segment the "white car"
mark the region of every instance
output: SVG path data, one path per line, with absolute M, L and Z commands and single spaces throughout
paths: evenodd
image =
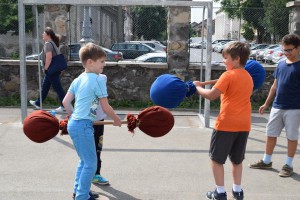
M 216 52 L 221 53 L 222 53 L 223 50 L 225 46 L 230 44 L 236 41 L 228 41 L 224 43 L 225 44 L 219 45 L 217 47 L 217 48 Z
M 193 42 L 195 43 L 190 43 L 189 47 L 190 45 L 190 48 L 197 48 L 201 49 L 202 47 L 202 43 L 200 42 Z M 206 49 L 206 44 L 207 43 L 203 42 L 204 43 L 203 48 L 204 49 Z
M 39 54 L 31 54 L 31 55 L 28 55 L 26 56 L 26 60 L 38 60 Z M 41 59 L 41 56 L 40 56 L 40 59 Z M 41 55 L 41 54 L 40 55 Z
M 265 61 L 264 58 L 265 54 L 266 56 L 268 51 L 269 50 L 279 47 L 279 45 L 275 44 L 271 44 L 266 47 L 257 51 L 256 54 L 256 60 L 259 61 Z
M 148 53 L 138 57 L 133 60 L 136 62 L 152 62 L 159 63 L 157 62 L 163 63 L 167 62 L 167 57 L 166 53 L 162 52 L 157 52 L 159 53 Z
M 273 64 L 272 63 L 272 57 L 274 53 L 274 52 L 282 50 L 281 49 L 281 47 L 279 46 L 274 48 L 273 48 L 266 50 L 265 49 L 263 60 L 267 63 Z
M 286 57 L 283 51 L 281 50 L 277 50 L 279 51 L 275 51 L 272 55 L 272 62 L 276 64 L 277 64 L 281 61 L 285 59 L 286 59 Z

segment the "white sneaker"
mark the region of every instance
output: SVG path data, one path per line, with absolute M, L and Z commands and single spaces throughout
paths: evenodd
M 55 111 L 60 112 L 66 111 L 65 110 L 63 106 L 61 106 L 57 108 L 56 107 Z
M 40 106 L 36 105 L 35 101 L 34 100 L 30 100 L 29 103 L 37 109 L 40 109 Z

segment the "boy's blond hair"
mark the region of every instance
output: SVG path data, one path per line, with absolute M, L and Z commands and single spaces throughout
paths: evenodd
M 250 49 L 248 45 L 246 43 L 235 41 L 236 42 L 231 42 L 228 44 L 226 44 L 222 52 L 222 55 L 226 54 L 230 55 L 232 59 L 240 58 L 240 62 L 241 66 L 245 66 L 250 54 Z
M 82 63 L 84 67 L 85 67 L 87 60 L 90 59 L 94 61 L 95 61 L 101 58 L 106 57 L 106 54 L 103 49 L 99 46 L 93 43 L 87 43 L 87 44 L 81 47 L 79 51 L 79 54 L 80 60 Z

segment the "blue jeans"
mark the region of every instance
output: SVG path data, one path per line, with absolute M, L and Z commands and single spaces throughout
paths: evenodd
M 90 198 L 89 193 L 91 185 L 92 180 L 95 174 L 97 167 L 97 159 L 95 147 L 94 136 L 93 122 L 90 120 L 73 120 L 71 117 L 68 122 L 68 132 L 72 140 L 77 153 L 80 159 L 77 167 L 74 186 L 74 192 L 76 195 L 76 200 L 86 200 Z
M 51 84 L 53 88 L 58 95 L 62 106 L 62 102 L 65 96 L 65 93 L 61 85 L 60 78 L 60 72 L 59 74 L 55 74 L 51 76 L 49 76 L 46 74 L 45 74 L 42 85 L 42 102 L 43 100 L 43 103 L 47 96 L 51 86 Z M 36 105 L 40 106 L 40 98 L 39 98 L 35 101 Z

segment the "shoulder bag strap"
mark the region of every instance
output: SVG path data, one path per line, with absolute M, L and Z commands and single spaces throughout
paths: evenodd
M 56 46 L 55 44 L 55 47 L 51 41 L 49 43 L 51 44 L 56 54 L 57 55 L 58 55 Z

